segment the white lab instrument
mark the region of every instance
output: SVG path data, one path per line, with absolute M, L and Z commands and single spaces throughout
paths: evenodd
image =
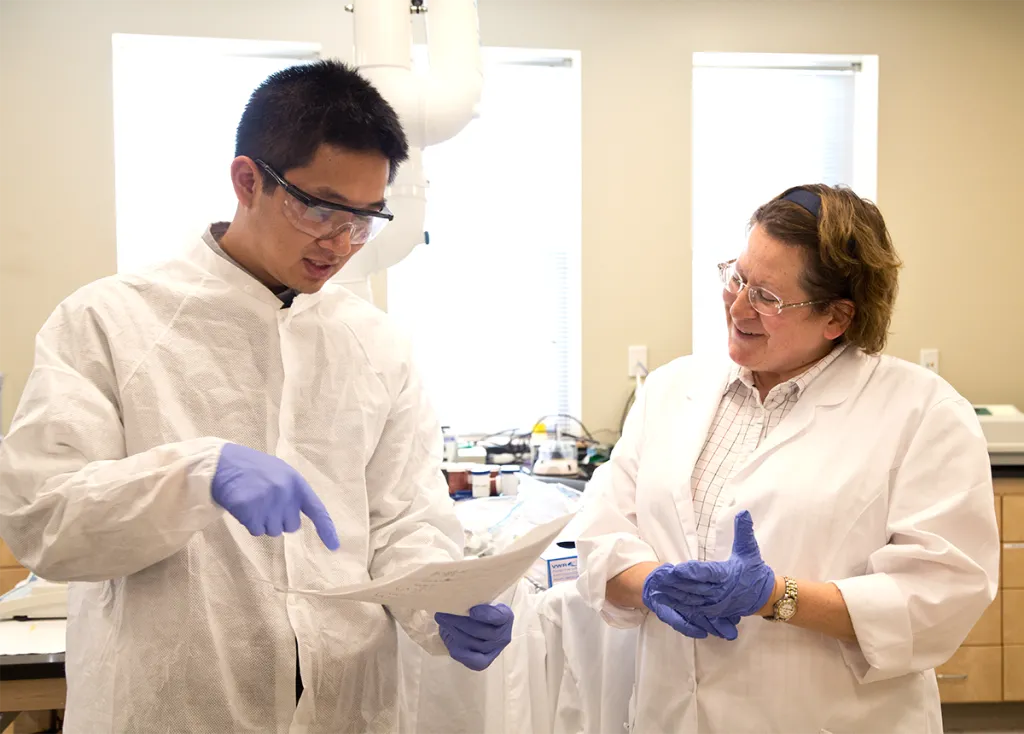
M 402 261 L 416 245 L 423 244 L 428 183 L 422 162 L 422 149 L 449 139 L 463 129 L 475 115 L 483 84 L 483 76 L 476 5 L 475 0 L 430 0 L 426 7 L 427 42 L 430 68 L 425 74 L 412 69 L 412 30 L 409 0 L 353 0 L 352 4 L 356 64 L 361 74 L 368 79 L 397 112 L 409 140 L 410 150 L 409 160 L 402 165 L 388 195 L 388 206 L 396 216 L 374 241 L 351 258 L 335 280 L 367 300 L 372 296 L 368 277 Z
M 61 304 L 39 333 L 34 367 L 0 454 L 0 516 L 5 540 L 20 561 L 43 577 L 69 585 L 67 732 L 188 730 L 198 732 L 310 730 L 392 732 L 396 709 L 395 620 L 415 639 L 440 655 L 445 652 L 430 614 L 308 597 L 284 598 L 261 578 L 286 586 L 329 588 L 376 579 L 412 565 L 460 558 L 464 537 L 439 469 L 440 429 L 413 368 L 408 344 L 380 311 L 343 288 L 329 284 L 316 294 L 299 295 L 286 311 L 271 291 L 198 239 L 186 257 L 142 274 L 114 276 L 86 286 Z M 258 538 L 211 501 L 210 482 L 225 440 L 273 453 L 296 468 L 319 495 L 337 527 L 342 549 L 331 553 L 306 520 L 298 532 Z M 295 708 L 296 643 L 306 690 Z M 309 359 L 310 354 L 331 354 L 330 360 Z
M 843 594 L 858 638 L 856 643 L 845 643 L 781 623 L 750 617 L 741 620 L 737 641 L 685 638 L 653 615 L 614 606 L 605 599 L 607 580 L 638 563 L 684 562 L 697 558 L 697 532 L 690 480 L 728 379 L 730 366 L 683 357 L 650 375 L 609 462 L 597 470 L 587 489 L 579 540 L 581 593 L 613 626 L 641 626 L 632 731 L 700 731 L 709 734 L 762 731 L 943 731 L 934 667 L 950 659 L 997 591 L 999 552 L 989 460 L 972 406 L 939 377 L 906 362 L 849 348 L 808 386 L 793 409 L 730 478 L 709 538 L 708 560 L 721 561 L 730 557 L 735 514 L 749 509 L 764 561 L 778 573 L 798 579 L 833 580 Z
M 975 405 L 974 408 L 988 443 L 988 449 L 992 464 L 996 466 L 1024 466 L 1024 414 L 1014 405 L 1001 404 L 1003 405 Z
M 575 476 L 578 472 L 578 457 L 576 440 L 558 439 L 544 441 L 538 448 L 537 458 L 531 470 L 535 474 L 543 476 Z
M 58 619 L 67 617 L 68 599 L 67 583 L 51 582 L 40 578 L 30 572 L 26 578 L 0 597 L 0 620 L 23 619 Z

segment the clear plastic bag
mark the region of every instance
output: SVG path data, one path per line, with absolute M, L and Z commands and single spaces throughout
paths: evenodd
M 509 497 L 493 497 L 465 500 L 456 504 L 456 510 L 466 534 L 465 553 L 467 557 L 492 555 L 499 552 L 530 530 L 563 515 L 578 512 L 582 502 L 582 493 L 561 484 L 542 482 L 525 475 L 520 478 L 518 495 Z

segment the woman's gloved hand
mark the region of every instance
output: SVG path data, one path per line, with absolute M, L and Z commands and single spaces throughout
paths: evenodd
M 301 524 L 300 512 L 311 519 L 323 543 L 331 550 L 337 550 L 340 546 L 335 527 L 324 505 L 303 477 L 292 467 L 281 459 L 241 445 L 228 443 L 223 446 L 212 482 L 211 493 L 214 502 L 228 511 L 255 536 L 263 535 L 278 536 L 283 532 L 296 532 Z
M 738 616 L 717 618 L 677 608 L 672 597 L 665 592 L 670 588 L 666 584 L 673 582 L 672 573 L 675 567 L 671 564 L 665 564 L 654 570 L 645 580 L 642 596 L 644 604 L 662 621 L 680 633 L 691 638 L 702 639 L 711 635 L 733 641 L 738 636 L 737 625 L 740 619 Z
M 440 635 L 452 658 L 471 670 L 480 671 L 486 669 L 509 643 L 511 639 L 514 617 L 512 610 L 506 604 L 478 605 L 469 610 L 469 617 L 444 613 L 436 613 L 435 619 L 440 629 Z
M 753 529 L 753 521 L 748 511 L 743 511 L 736 516 L 734 523 L 735 531 L 732 554 L 725 562 L 705 562 L 691 561 L 673 566 L 664 581 L 662 590 L 677 611 L 684 615 L 703 615 L 709 617 L 741 617 L 755 614 L 765 606 L 774 590 L 775 578 L 773 570 L 762 560 Z

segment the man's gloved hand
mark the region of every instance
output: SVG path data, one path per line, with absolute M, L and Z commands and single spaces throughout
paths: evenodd
M 440 635 L 452 658 L 471 670 L 480 671 L 486 669 L 509 643 L 511 639 L 514 615 L 511 609 L 502 603 L 497 605 L 478 605 L 469 610 L 469 617 L 442 613 L 436 613 L 435 619 L 440 629 Z
M 765 606 L 772 594 L 775 583 L 774 571 L 762 560 L 753 529 L 753 521 L 748 511 L 743 511 L 736 516 L 734 523 L 735 531 L 732 554 L 725 562 L 686 562 L 672 567 L 660 589 L 678 612 L 684 615 L 704 615 L 708 617 L 741 617 L 755 614 Z
M 228 443 L 223 446 L 212 482 L 211 493 L 214 502 L 228 511 L 255 536 L 263 535 L 278 536 L 283 532 L 296 532 L 301 525 L 301 512 L 312 520 L 320 538 L 329 549 L 337 550 L 340 546 L 335 527 L 324 505 L 303 477 L 287 463 L 278 458 L 244 446 Z
M 671 564 L 665 564 L 654 570 L 645 580 L 642 597 L 644 603 L 658 618 L 683 635 L 698 639 L 706 638 L 709 634 L 729 640 L 734 640 L 738 637 L 737 625 L 739 621 L 739 616 L 723 617 L 709 617 L 705 614 L 684 611 L 676 607 L 673 597 L 666 593 L 670 587 L 665 585 L 673 582 L 672 573 L 675 567 Z

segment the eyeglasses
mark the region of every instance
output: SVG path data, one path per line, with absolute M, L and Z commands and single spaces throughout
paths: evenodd
M 787 304 L 772 292 L 757 286 L 749 286 L 739 274 L 736 268 L 736 259 L 718 265 L 720 276 L 726 291 L 732 294 L 738 294 L 746 287 L 749 303 L 759 314 L 772 316 L 779 315 L 785 309 L 809 306 L 827 302 L 827 300 L 814 300 Z
M 356 208 L 324 200 L 306 193 L 285 180 L 283 176 L 262 160 L 255 159 L 256 163 L 284 189 L 287 195 L 284 200 L 284 215 L 297 230 L 318 239 L 332 239 L 348 229 L 351 245 L 362 245 L 373 239 L 395 215 L 384 205 L 379 211 Z

